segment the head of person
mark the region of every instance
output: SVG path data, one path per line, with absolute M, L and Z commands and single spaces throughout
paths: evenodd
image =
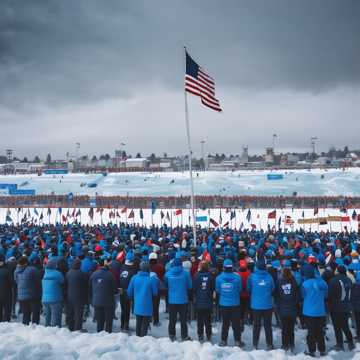
M 266 264 L 264 260 L 258 260 L 256 263 L 256 269 L 260 271 L 266 271 Z
M 22 267 L 24 267 L 28 265 L 28 260 L 27 256 L 24 256 L 24 255 L 20 257 L 18 261 L 18 265 Z
M 225 259 L 223 265 L 224 272 L 230 273 L 233 272 L 233 263 L 231 259 Z
M 149 262 L 143 261 L 140 264 L 140 271 L 145 272 L 150 272 Z
M 287 281 L 291 281 L 293 277 L 292 274 L 291 269 L 289 267 L 285 267 L 282 271 L 282 275 L 283 279 Z
M 315 278 L 315 268 L 311 265 L 309 264 L 305 264 L 303 268 L 303 275 L 306 281 L 310 279 Z
M 76 270 L 80 270 L 81 266 L 81 260 L 77 258 L 73 261 L 72 265 L 72 269 Z
M 156 264 L 157 262 L 158 256 L 156 252 L 153 252 L 149 254 L 149 260 L 150 264 Z
M 209 270 L 209 263 L 206 261 L 201 261 L 199 265 L 199 271 L 202 272 L 208 272 Z
M 342 275 L 346 275 L 347 271 L 346 267 L 343 265 L 339 265 L 337 268 L 337 272 Z

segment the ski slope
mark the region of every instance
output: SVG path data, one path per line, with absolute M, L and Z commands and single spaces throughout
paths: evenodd
M 322 169 L 285 171 L 273 171 L 272 174 L 282 174 L 284 178 L 280 180 L 267 180 L 268 171 L 248 171 L 220 172 L 212 171 L 194 173 L 194 179 L 195 195 L 242 195 L 275 196 L 283 195 L 290 196 L 295 192 L 300 196 L 333 196 L 337 195 L 352 196 L 360 196 L 360 168 L 352 168 L 346 170 L 338 169 L 320 170 Z M 185 172 L 175 172 L 153 173 L 137 172 L 135 173 L 110 173 L 106 176 L 99 174 L 78 174 L 56 175 L 18 175 L 0 176 L 0 183 L 6 183 L 17 184 L 19 189 L 35 189 L 36 194 L 66 194 L 70 193 L 82 195 L 117 195 L 140 196 L 174 196 L 189 195 L 189 174 Z M 92 183 L 97 185 L 94 187 L 87 187 Z M 6 194 L 5 190 L 1 190 L 0 194 Z

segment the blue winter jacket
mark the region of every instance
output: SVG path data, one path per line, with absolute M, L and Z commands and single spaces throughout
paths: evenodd
M 165 286 L 168 290 L 168 298 L 169 304 L 184 304 L 188 303 L 188 291 L 192 289 L 192 281 L 189 272 L 185 271 L 181 265 L 179 266 L 175 266 L 171 267 L 169 271 L 166 272 L 164 279 Z
M 127 293 L 130 298 L 134 300 L 134 314 L 141 316 L 152 316 L 153 310 L 153 297 L 157 295 L 158 292 L 157 281 L 156 277 L 150 277 L 149 272 L 144 272 L 140 271 L 139 273 L 132 277 L 128 288 Z
M 41 275 L 40 271 L 36 268 L 32 266 L 17 266 L 14 275 L 15 282 L 17 283 L 17 296 L 19 301 L 26 300 L 41 300 Z
M 321 278 L 310 278 L 303 282 L 301 290 L 302 296 L 304 300 L 303 305 L 303 313 L 305 316 L 316 317 L 321 317 L 326 315 L 325 304 L 325 300 L 327 296 L 328 287 L 325 281 Z
M 213 300 L 213 294 L 215 285 L 214 282 L 214 278 L 210 272 L 200 272 L 195 275 L 193 282 L 193 291 L 195 298 L 195 307 L 198 309 L 208 309 L 212 308 Z
M 216 281 L 216 291 L 219 296 L 219 305 L 225 307 L 240 306 L 240 295 L 242 288 L 242 283 L 241 279 L 239 275 L 231 272 L 224 272 L 217 276 Z
M 81 261 L 81 271 L 88 274 L 96 270 L 96 262 L 91 259 L 92 258 L 86 257 Z
M 273 308 L 273 293 L 275 289 L 274 281 L 272 277 L 266 270 L 262 270 L 256 269 L 254 273 L 249 276 L 247 284 L 247 289 L 250 294 L 250 305 L 251 309 L 256 310 L 267 310 Z
M 42 303 L 48 303 L 63 302 L 63 291 L 64 277 L 61 272 L 55 269 L 46 267 L 44 275 L 42 282 L 42 286 L 43 290 L 42 295 Z

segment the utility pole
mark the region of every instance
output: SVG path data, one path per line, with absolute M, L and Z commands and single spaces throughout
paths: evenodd
M 204 170 L 205 172 L 206 168 L 206 167 L 204 155 L 204 147 L 205 141 L 203 140 L 201 140 L 201 155 L 204 167 L 203 171 Z
M 273 152 L 275 155 L 275 141 L 277 137 L 277 134 L 273 134 L 272 138 L 272 142 Z
M 13 162 L 12 161 L 13 150 L 11 149 L 6 149 L 6 153 L 8 160 L 9 163 Z
M 314 162 L 316 154 L 316 148 L 315 150 L 316 145 L 316 141 L 319 139 L 316 137 L 311 137 L 310 142 L 311 140 L 312 155 L 312 159 Z

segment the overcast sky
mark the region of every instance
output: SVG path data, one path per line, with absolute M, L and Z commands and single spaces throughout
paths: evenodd
M 277 150 L 309 150 L 311 136 L 318 136 L 319 149 L 326 150 L 330 145 L 360 148 L 360 0 L 229 0 L 225 1 L 211 0 L 108 0 L 104 1 L 86 0 L 0 0 L 0 95 L 1 155 L 8 148 L 13 148 L 18 156 L 53 153 L 53 157 L 64 157 L 66 152 L 75 152 L 75 142 L 81 142 L 81 153 L 111 153 L 123 141 L 128 152 L 181 154 L 186 153 L 183 82 L 184 68 L 183 45 L 187 46 L 192 57 L 216 79 L 216 93 L 225 112 L 218 114 L 203 106 L 197 97 L 188 98 L 194 152 L 200 154 L 200 140 L 206 140 L 205 152 L 241 153 L 242 145 L 249 145 L 250 153 L 263 152 L 264 147 L 271 144 L 273 132 L 278 135 Z

